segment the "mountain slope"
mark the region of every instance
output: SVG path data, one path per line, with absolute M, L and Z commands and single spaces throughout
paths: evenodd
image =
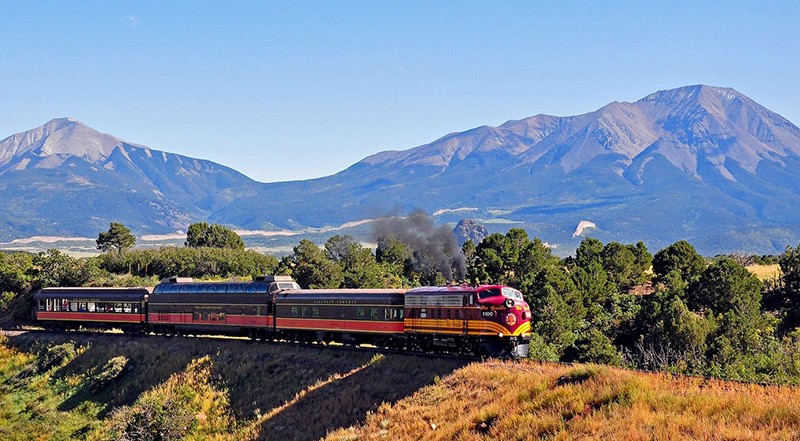
M 599 226 L 592 234 L 607 240 L 644 241 L 657 248 L 682 238 L 692 240 L 705 253 L 735 251 L 774 252 L 800 240 L 800 211 L 792 209 L 800 203 L 800 128 L 733 89 L 698 85 L 657 92 L 633 103 L 614 102 L 592 113 L 567 117 L 540 115 L 494 127 L 481 127 L 461 133 L 450 134 L 434 142 L 405 151 L 391 151 L 374 154 L 338 174 L 316 180 L 265 185 L 259 195 L 234 202 L 213 214 L 211 218 L 253 228 L 265 220 L 279 226 L 334 224 L 416 206 L 431 211 L 464 207 L 477 208 L 486 219 L 499 210 L 546 240 L 570 246 L 579 241 L 570 237 L 579 221 L 588 219 Z
M 211 162 L 150 149 L 94 130 L 71 118 L 53 119 L 39 128 L 10 136 L 0 142 L 0 238 L 6 239 L 36 235 L 96 236 L 97 232 L 106 230 L 110 221 L 121 221 L 139 233 L 151 232 L 158 233 L 184 229 L 190 222 L 205 219 L 209 213 L 220 208 L 235 198 L 255 194 L 258 184 L 238 172 Z
M 569 253 L 582 237 L 572 237 L 581 220 L 596 224 L 588 233 L 604 241 L 643 241 L 654 250 L 680 239 L 688 239 L 704 254 L 737 251 L 773 253 L 800 242 L 800 165 L 800 128 L 733 89 L 699 85 L 655 92 L 635 102 L 613 102 L 591 113 L 564 117 L 542 115 L 447 135 L 431 143 L 407 150 L 380 152 L 334 175 L 314 180 L 261 184 L 218 164 L 155 150 L 103 134 L 69 118 L 54 119 L 44 126 L 0 140 L 0 240 L 39 235 L 94 236 L 112 221 L 122 221 L 138 234 L 173 232 L 194 221 L 213 221 L 241 228 L 262 230 L 324 227 L 418 208 L 441 213 L 439 220 L 457 222 L 466 209 L 495 232 L 516 225 Z

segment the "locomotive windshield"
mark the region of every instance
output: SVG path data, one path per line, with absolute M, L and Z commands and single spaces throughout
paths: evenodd
M 517 300 L 523 301 L 523 297 L 521 293 L 515 289 L 506 287 L 505 287 L 503 288 L 502 289 L 502 293 L 504 297 L 511 298 Z

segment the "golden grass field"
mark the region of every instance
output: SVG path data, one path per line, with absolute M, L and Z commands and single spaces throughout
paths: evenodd
M 773 264 L 771 265 L 753 265 L 746 267 L 750 272 L 756 275 L 759 279 L 763 280 L 777 277 L 780 273 L 780 268 L 778 264 Z
M 334 431 L 327 436 L 326 441 L 369 440 L 484 440 L 488 439 L 509 440 L 766 440 L 800 440 L 800 388 L 766 386 L 640 373 L 596 365 L 569 366 L 531 362 L 518 363 L 493 361 L 472 364 L 392 405 L 384 404 L 361 425 Z

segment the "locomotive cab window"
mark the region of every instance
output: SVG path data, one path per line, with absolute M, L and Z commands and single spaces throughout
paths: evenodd
M 502 295 L 500 289 L 494 288 L 492 289 L 488 289 L 484 290 L 479 293 L 478 294 L 478 298 L 481 299 L 485 299 L 498 296 Z

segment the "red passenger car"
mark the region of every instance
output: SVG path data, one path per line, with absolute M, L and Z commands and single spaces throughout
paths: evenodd
M 273 333 L 275 321 L 275 295 L 279 290 L 300 288 L 289 276 L 262 276 L 251 282 L 196 282 L 189 278 L 176 278 L 166 279 L 156 286 L 148 302 L 148 327 L 157 333 L 168 334 L 211 334 L 242 335 L 257 338 L 264 338 Z
M 287 290 L 278 292 L 275 299 L 276 306 L 275 327 L 276 334 L 279 338 L 298 341 L 340 342 L 350 344 L 366 343 L 384 347 L 402 348 L 404 333 L 403 321 L 404 315 L 404 289 L 311 289 L 307 290 Z
M 80 327 L 99 328 L 118 328 L 128 332 L 140 332 L 146 324 L 147 302 L 151 289 L 146 287 L 128 288 L 91 288 L 63 287 L 61 288 L 45 288 L 33 296 L 36 303 L 36 319 L 47 328 L 56 329 L 71 329 Z

